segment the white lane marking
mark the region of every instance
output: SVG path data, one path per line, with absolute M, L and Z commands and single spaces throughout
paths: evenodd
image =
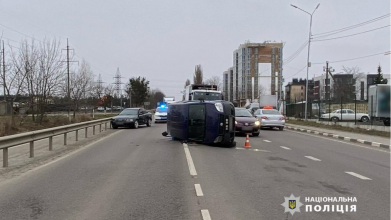
M 194 184 L 195 186 L 196 195 L 199 197 L 201 196 L 205 196 L 204 195 L 201 188 L 200 184 Z
M 305 156 L 306 158 L 316 161 L 322 161 L 320 159 L 310 156 Z
M 349 174 L 358 178 L 365 180 L 372 180 L 369 178 L 356 173 L 352 172 L 345 171 L 345 173 Z
M 315 135 L 303 133 L 301 132 L 292 131 L 288 130 L 287 131 L 299 134 L 310 136 L 314 137 L 328 140 L 337 142 L 358 147 L 369 149 L 377 151 L 379 151 L 387 153 L 391 153 L 390 151 L 381 150 L 376 148 L 370 147 L 362 146 L 355 144 L 347 142 L 331 139 L 328 138 Z M 360 142 L 360 138 L 359 140 L 356 141 Z M 361 141 L 363 141 L 362 139 Z
M 292 150 L 290 148 L 283 146 L 279 146 L 282 148 L 288 150 Z
M 203 209 L 202 211 L 201 209 L 201 212 L 203 220 L 211 220 L 211 217 L 209 211 L 207 209 Z
M 263 141 L 266 142 L 270 143 L 272 141 L 266 140 Z
M 183 143 L 185 153 L 187 161 L 189 167 L 190 175 L 192 176 L 196 176 L 197 174 L 192 158 L 187 144 L 185 143 Z

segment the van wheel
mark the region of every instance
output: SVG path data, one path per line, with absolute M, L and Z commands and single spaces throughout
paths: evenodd
M 283 131 L 284 127 L 279 127 L 279 130 L 282 131 Z
M 150 127 L 152 123 L 152 120 L 150 119 L 148 119 L 146 124 L 148 128 L 149 127 Z

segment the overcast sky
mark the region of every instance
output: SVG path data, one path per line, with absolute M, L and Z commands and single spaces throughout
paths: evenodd
M 232 66 L 234 50 L 247 40 L 254 42 L 263 42 L 267 40 L 285 43 L 284 58 L 289 58 L 308 38 L 310 15 L 290 6 L 291 3 L 311 13 L 319 2 L 321 4 L 313 16 L 313 35 L 327 32 L 361 23 L 390 13 L 390 0 L 363 1 L 351 0 L 303 0 L 283 1 L 249 0 L 232 1 L 222 0 L 200 0 L 194 1 L 173 0 L 159 1 L 144 0 L 140 1 L 122 0 L 111 1 L 105 0 L 69 0 L 63 1 L 41 0 L 1 0 L 0 15 L 0 26 L 6 43 L 17 47 L 19 42 L 28 35 L 38 39 L 59 37 L 65 49 L 67 38 L 78 59 L 84 58 L 92 67 L 95 75 L 101 74 L 104 82 L 112 84 L 118 66 L 125 83 L 130 77 L 143 76 L 149 80 L 152 88 L 159 88 L 168 96 L 175 96 L 179 100 L 186 78 L 192 79 L 195 65 L 202 64 L 205 79 L 215 75 L 222 77 L 222 73 Z M 390 51 L 390 26 L 351 37 L 311 43 L 310 62 L 315 63 L 344 60 Z M 383 73 L 390 73 L 390 55 L 376 55 L 368 58 L 330 64 L 338 73 L 343 66 L 350 67 L 359 66 L 363 72 L 375 73 L 379 63 L 383 68 Z M 283 74 L 286 83 L 294 77 L 305 77 L 307 71 L 297 72 L 306 65 L 307 50 L 306 48 L 293 60 L 284 66 Z M 383 27 L 390 24 L 390 17 L 324 38 L 331 38 L 349 35 Z M 310 67 L 310 77 L 322 74 L 324 63 Z

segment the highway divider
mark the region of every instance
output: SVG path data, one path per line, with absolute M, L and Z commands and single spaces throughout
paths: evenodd
M 0 148 L 3 152 L 3 167 L 8 167 L 8 148 L 14 147 L 23 144 L 30 143 L 30 158 L 34 157 L 34 142 L 40 140 L 48 138 L 49 140 L 49 151 L 53 151 L 53 136 L 64 135 L 64 145 L 67 145 L 67 134 L 71 132 L 76 132 L 76 141 L 78 141 L 78 131 L 85 128 L 85 138 L 87 138 L 88 132 L 88 128 L 92 127 L 93 131 L 93 135 L 95 135 L 96 126 L 99 126 L 99 131 L 103 130 L 102 129 L 102 124 L 107 131 L 107 122 L 111 128 L 110 118 L 102 119 L 73 124 L 34 131 L 17 134 L 8 136 L 0 137 Z

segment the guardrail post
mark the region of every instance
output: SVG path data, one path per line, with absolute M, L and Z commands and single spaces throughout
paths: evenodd
M 67 145 L 67 133 L 64 133 L 64 145 Z
M 34 141 L 30 141 L 30 158 L 34 157 Z
M 100 134 L 102 131 L 101 126 L 102 128 L 102 124 L 99 124 L 99 130 Z
M 3 167 L 8 167 L 8 148 L 4 148 L 3 151 Z
M 89 137 L 88 136 L 88 127 L 86 127 L 85 130 L 85 138 Z
M 93 125 L 93 135 L 95 135 L 95 125 Z
M 52 151 L 53 149 L 53 136 L 50 136 L 49 139 L 49 151 Z
M 75 131 L 75 137 L 76 135 L 75 140 L 78 141 L 78 130 Z

